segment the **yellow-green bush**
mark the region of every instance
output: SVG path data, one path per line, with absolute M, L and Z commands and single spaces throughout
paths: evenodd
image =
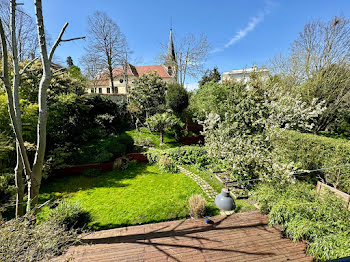
M 350 141 L 346 139 L 338 139 L 287 130 L 283 132 L 281 136 L 274 138 L 273 143 L 280 155 L 287 161 L 291 161 L 298 164 L 303 169 L 309 170 L 349 164 L 347 166 L 333 169 L 325 170 L 322 174 L 326 182 L 350 194 Z

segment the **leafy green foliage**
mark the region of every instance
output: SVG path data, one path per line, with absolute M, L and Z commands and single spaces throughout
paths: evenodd
M 167 86 L 166 99 L 166 107 L 172 110 L 177 114 L 181 113 L 188 107 L 189 103 L 189 97 L 188 93 L 185 88 L 181 86 L 178 84 L 170 84 Z
M 171 158 L 178 164 L 183 165 L 195 165 L 199 167 L 204 167 L 209 165 L 209 157 L 207 153 L 207 151 L 205 147 L 193 146 L 183 146 L 185 147 L 180 147 L 166 150 L 166 154 Z
M 162 145 L 164 141 L 163 136 L 164 131 L 175 127 L 176 126 L 183 126 L 183 123 L 176 117 L 173 114 L 167 112 L 160 114 L 156 114 L 148 118 L 147 119 L 146 124 L 150 129 L 150 131 L 155 131 L 160 133 L 160 142 Z
M 313 255 L 316 259 L 329 260 L 349 256 L 350 246 L 350 241 L 334 241 L 335 236 L 342 240 L 350 239 L 350 223 L 349 225 L 350 214 L 343 201 L 330 192 L 318 196 L 312 186 L 301 182 L 296 182 L 296 184 L 285 185 L 282 187 L 278 184 L 259 184 L 253 194 L 254 199 L 258 202 L 263 212 L 269 212 L 269 223 L 273 225 L 276 224 L 281 224 L 286 235 L 294 241 L 303 240 L 309 240 L 308 245 L 307 252 Z M 332 248 L 331 252 L 328 251 Z
M 16 191 L 15 184 L 15 177 L 13 173 L 7 172 L 3 172 L 6 170 L 2 170 L 0 173 L 0 213 L 6 210 L 1 207 L 5 204 L 8 204 L 10 200 L 14 200 L 15 195 Z
M 50 210 L 47 216 L 48 220 L 67 229 L 78 228 L 82 228 L 86 226 L 90 221 L 90 217 L 89 213 L 85 211 L 81 204 L 78 202 L 72 201 L 68 199 L 65 199 L 60 202 L 58 206 Z
M 157 164 L 158 164 L 159 168 L 164 171 L 171 173 L 177 173 L 178 171 L 176 164 L 172 161 L 172 159 L 165 155 L 164 155 L 160 157 Z
M 154 72 L 143 75 L 136 80 L 134 87 L 130 89 L 129 96 L 130 103 L 129 108 L 130 112 L 134 113 L 139 119 L 144 120 L 148 117 L 156 113 L 159 113 L 165 110 L 165 97 L 166 85 L 158 74 Z
M 109 136 L 105 138 L 94 140 L 87 144 L 81 147 L 78 151 L 76 158 L 75 163 L 83 164 L 104 162 L 111 161 L 118 157 L 122 156 L 132 151 L 134 144 L 134 142 L 132 138 L 126 134 L 122 134 L 118 136 Z
M 66 94 L 73 93 L 79 95 L 83 95 L 87 86 L 87 81 L 79 75 L 77 68 L 73 69 L 67 73 L 65 68 L 60 68 L 62 69 L 60 73 L 54 75 L 50 83 L 48 90 L 48 98 L 49 104 L 52 99 L 58 95 L 62 94 Z M 31 65 L 30 70 L 28 70 L 24 73 L 21 78 L 21 84 L 19 88 L 20 96 L 23 99 L 27 100 L 31 103 L 37 103 L 38 99 L 38 89 L 42 73 L 42 67 L 40 61 L 36 61 Z M 29 62 L 27 61 L 23 65 Z
M 208 82 L 212 82 L 217 83 L 221 80 L 221 76 L 220 72 L 219 72 L 217 67 L 215 67 L 211 70 L 206 70 L 206 71 L 202 78 L 199 82 L 199 84 L 200 88 Z
M 208 82 L 199 89 L 194 92 L 194 93 L 190 98 L 190 105 L 189 107 L 193 114 L 196 119 L 200 120 L 204 120 L 207 114 L 211 112 L 219 115 L 224 117 L 225 113 L 227 110 L 227 100 L 229 96 L 230 92 L 230 86 L 223 84 L 212 82 Z
M 350 163 L 350 141 L 338 138 L 338 139 L 331 138 L 309 134 L 285 130 L 280 136 L 276 136 L 273 140 L 273 143 L 282 157 L 287 161 L 291 161 L 298 164 L 303 169 L 309 170 L 328 167 L 339 166 Z M 350 194 L 350 166 L 346 166 L 338 168 L 326 170 L 322 173 L 320 175 L 325 179 L 326 183 L 330 184 Z

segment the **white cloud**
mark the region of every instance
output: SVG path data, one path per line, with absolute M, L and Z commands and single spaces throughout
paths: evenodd
M 224 47 L 220 48 L 216 48 L 211 51 L 211 53 L 213 53 L 220 52 L 236 43 L 237 42 L 242 39 L 250 32 L 254 30 L 256 26 L 264 20 L 265 16 L 269 14 L 271 11 L 272 6 L 272 2 L 271 1 L 267 1 L 265 5 L 265 6 L 264 10 L 259 12 L 256 16 L 250 18 L 250 20 L 246 27 L 237 31 L 235 35 L 226 43 Z
M 185 84 L 185 88 L 189 91 L 192 91 L 199 88 L 199 84 L 197 83 L 187 83 L 189 84 Z

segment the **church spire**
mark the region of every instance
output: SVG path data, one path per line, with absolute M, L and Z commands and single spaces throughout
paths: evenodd
M 169 37 L 168 50 L 166 59 L 168 62 L 172 61 L 176 61 L 175 54 L 174 46 L 173 42 L 172 33 L 172 28 L 170 28 L 170 33 Z

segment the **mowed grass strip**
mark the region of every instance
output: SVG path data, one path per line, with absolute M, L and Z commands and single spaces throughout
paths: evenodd
M 200 188 L 195 182 L 185 175 L 181 173 L 171 174 L 159 170 L 157 166 L 152 166 L 144 164 L 135 164 L 123 171 L 115 171 L 89 176 L 80 175 L 58 178 L 42 186 L 40 197 L 41 202 L 51 198 L 71 197 L 71 200 L 80 202 L 83 206 L 90 214 L 92 218 L 91 227 L 96 230 L 138 224 L 157 222 L 187 217 L 189 213 L 188 208 L 188 199 L 193 194 L 203 194 Z M 42 211 L 42 216 L 44 216 L 48 208 Z

